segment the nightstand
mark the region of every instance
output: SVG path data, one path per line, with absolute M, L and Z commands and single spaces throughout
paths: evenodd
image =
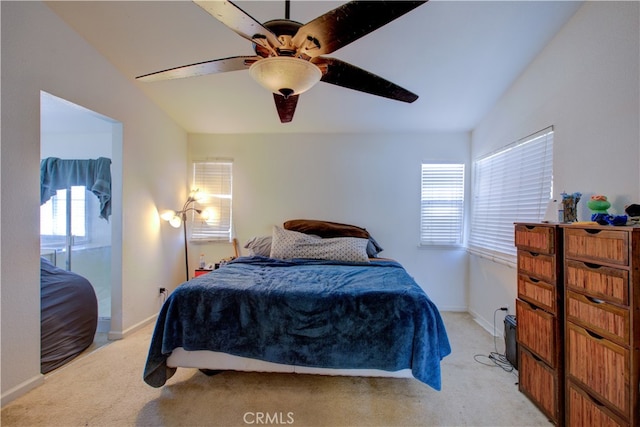
M 206 274 L 214 270 L 206 269 L 196 269 L 194 273 L 194 277 L 198 277 L 202 275 Z

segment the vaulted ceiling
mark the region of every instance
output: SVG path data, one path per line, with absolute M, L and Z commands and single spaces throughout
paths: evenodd
M 48 6 L 189 133 L 366 132 L 443 132 L 471 130 L 581 5 L 576 1 L 435 1 L 423 5 L 372 33 L 334 52 L 330 56 L 343 60 L 387 79 L 419 95 L 419 99 L 411 105 L 320 82 L 309 91 L 301 95 L 293 121 L 287 124 L 280 124 L 271 94 L 254 82 L 246 70 L 189 78 L 147 83 L 135 81 L 136 76 L 177 66 L 232 56 L 254 54 L 251 43 L 238 35 L 190 1 L 47 1 Z M 346 2 L 292 0 L 290 18 L 303 24 Z M 285 0 L 273 1 L 236 1 L 241 8 L 260 22 L 285 17 Z

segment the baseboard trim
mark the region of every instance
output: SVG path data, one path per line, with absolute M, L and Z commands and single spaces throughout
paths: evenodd
M 468 308 L 465 306 L 438 306 L 438 310 L 441 312 L 468 312 Z
M 39 374 L 34 377 L 22 383 L 2 394 L 0 398 L 0 406 L 3 407 L 14 400 L 21 396 L 25 394 L 44 383 L 44 375 Z
M 155 322 L 157 318 L 157 314 L 155 314 L 145 319 L 138 323 L 126 329 L 121 332 L 117 331 L 109 331 L 108 336 L 107 334 L 109 340 L 119 340 L 124 338 L 129 335 L 130 335 L 146 326 L 151 323 Z
M 492 321 L 488 321 L 481 316 L 473 310 L 469 309 L 468 312 L 472 316 L 473 320 L 477 323 L 484 329 L 493 336 L 498 337 L 502 337 L 503 333 L 500 327 L 496 324 L 494 329 L 493 319 Z
M 110 329 L 111 323 L 111 318 L 109 317 L 99 317 L 98 319 L 97 328 L 96 332 L 101 333 L 108 333 Z

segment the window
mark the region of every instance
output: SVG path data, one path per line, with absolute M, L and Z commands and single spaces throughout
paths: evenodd
M 46 203 L 41 206 L 40 219 L 40 231 L 42 242 L 46 244 L 55 245 L 64 245 L 66 241 L 67 229 L 67 189 L 57 190 L 55 197 L 51 197 Z M 84 186 L 71 186 L 71 234 L 74 236 L 76 243 L 83 240 L 87 237 L 86 222 L 86 190 Z
M 474 164 L 473 203 L 472 207 L 469 244 L 470 250 L 492 255 L 512 262 L 517 252 L 514 246 L 514 222 L 538 222 L 543 220 L 547 206 L 552 197 L 553 129 L 550 127 L 514 143 L 497 152 L 479 159 Z
M 205 221 L 192 211 L 191 240 L 208 241 L 225 240 L 229 242 L 232 238 L 232 161 L 198 161 L 193 163 L 193 188 L 200 192 L 203 198 L 194 204 L 197 209 L 208 210 L 209 218 Z
M 420 225 L 420 245 L 462 245 L 463 237 L 464 201 L 464 164 L 422 164 L 421 206 Z

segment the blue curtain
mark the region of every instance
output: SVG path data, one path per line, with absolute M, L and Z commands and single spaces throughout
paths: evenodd
M 73 186 L 84 186 L 100 200 L 100 217 L 107 220 L 111 213 L 111 173 L 110 169 L 111 159 L 102 157 L 96 159 L 78 160 L 64 159 L 49 157 L 41 161 L 40 170 L 41 194 L 41 205 L 47 202 L 60 189 L 67 189 Z

